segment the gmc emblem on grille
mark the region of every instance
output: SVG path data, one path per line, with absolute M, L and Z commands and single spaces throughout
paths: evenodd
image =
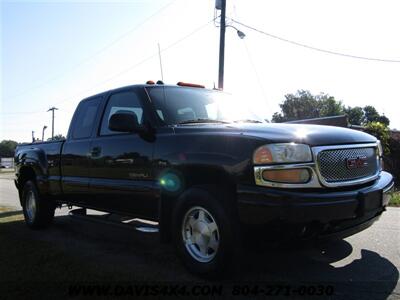
M 355 158 L 348 158 L 345 160 L 347 169 L 351 170 L 352 169 L 362 168 L 368 165 L 367 158 L 366 156 L 359 156 Z

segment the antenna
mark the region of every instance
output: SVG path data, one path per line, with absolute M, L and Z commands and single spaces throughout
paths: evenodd
M 158 43 L 158 49 L 159 59 L 160 67 L 161 75 L 161 79 L 164 83 L 163 71 L 162 62 L 161 54 L 160 43 Z
M 163 84 L 162 83 L 163 95 L 164 105 L 165 107 L 166 99 L 166 95 L 164 83 L 163 71 L 162 64 L 161 52 L 160 43 L 158 43 L 158 47 L 159 59 L 160 65 L 161 77 Z

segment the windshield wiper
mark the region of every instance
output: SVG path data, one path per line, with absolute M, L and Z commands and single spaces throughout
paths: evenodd
M 200 118 L 197 119 L 192 119 L 183 121 L 178 123 L 179 124 L 184 124 L 201 123 L 221 123 L 225 124 L 229 122 L 214 119 Z
M 241 120 L 236 120 L 233 122 L 237 123 L 241 122 L 246 123 L 262 123 L 262 122 L 258 120 L 248 119 L 245 119 Z

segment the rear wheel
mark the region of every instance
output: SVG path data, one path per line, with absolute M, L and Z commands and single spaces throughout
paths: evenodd
M 217 199 L 216 195 L 209 190 L 200 188 L 194 188 L 189 191 L 185 192 L 175 208 L 173 216 L 173 230 L 174 242 L 178 253 L 188 270 L 199 275 L 208 276 L 218 276 L 225 272 L 229 268 L 233 266 L 234 256 L 240 248 L 239 241 L 239 233 L 237 229 L 236 219 L 231 216 L 228 209 L 224 208 L 221 199 Z
M 54 217 L 55 207 L 52 203 L 40 197 L 36 186 L 33 181 L 27 181 L 24 186 L 22 193 L 22 204 L 25 222 L 29 227 L 35 229 L 44 228 L 48 226 L 52 223 Z

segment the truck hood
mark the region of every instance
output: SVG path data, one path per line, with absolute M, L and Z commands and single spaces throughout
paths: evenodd
M 265 123 L 261 124 L 235 123 L 230 124 L 193 124 L 179 125 L 175 127 L 175 133 L 187 133 L 230 134 L 236 134 L 263 139 L 268 143 L 284 143 L 291 142 L 307 144 L 311 146 L 333 145 L 363 143 L 372 143 L 376 142 L 376 138 L 370 135 L 360 131 L 345 128 L 329 126 L 302 124 Z

